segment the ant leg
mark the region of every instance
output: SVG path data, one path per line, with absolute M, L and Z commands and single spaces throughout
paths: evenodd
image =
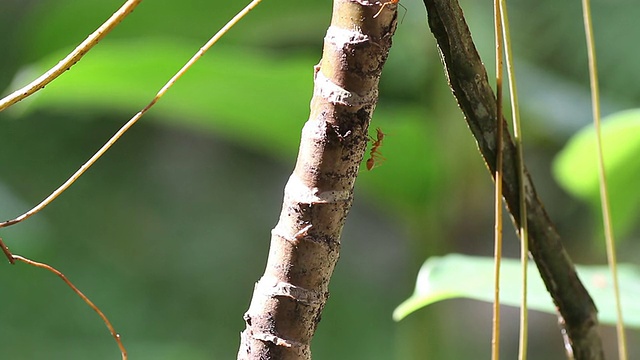
M 399 2 L 399 0 L 389 0 L 391 1 L 384 2 L 379 10 L 373 17 L 374 18 L 378 17 L 383 10 L 387 5 L 396 4 L 400 3 Z

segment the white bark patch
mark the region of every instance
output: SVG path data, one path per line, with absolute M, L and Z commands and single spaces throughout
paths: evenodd
M 365 105 L 373 104 L 377 96 L 377 89 L 375 89 L 366 94 L 360 95 L 354 92 L 351 92 L 337 85 L 324 75 L 322 71 L 316 73 L 314 96 L 319 96 L 325 99 L 329 102 L 335 105 L 343 105 L 353 107 L 361 107 Z
M 350 199 L 350 190 L 344 190 L 341 191 L 337 190 L 327 191 L 321 192 L 319 188 L 306 186 L 300 178 L 294 173 L 289 179 L 285 188 L 285 194 L 288 198 L 288 200 L 297 203 L 310 204 L 331 203 L 335 203 L 347 201 Z
M 261 291 L 264 296 L 275 297 L 285 297 L 293 299 L 302 304 L 312 306 L 321 304 L 323 299 L 323 294 L 285 282 L 280 281 L 274 277 L 264 275 L 256 285 L 256 290 Z
M 276 236 L 293 243 L 297 243 L 300 240 L 308 236 L 308 230 L 312 228 L 312 225 L 308 225 L 302 229 L 295 234 L 294 235 L 290 235 L 283 232 L 282 230 L 287 230 L 285 229 L 280 229 L 277 225 L 276 228 L 272 229 L 271 234 L 274 236 Z
M 334 26 L 330 26 L 327 31 L 325 38 L 325 42 L 333 44 L 340 49 L 346 47 L 347 44 L 356 45 L 362 43 L 366 43 L 370 41 L 370 37 L 366 35 L 359 31 L 355 30 L 346 29 Z
M 278 346 L 283 346 L 289 348 L 295 347 L 299 347 L 302 345 L 276 336 L 272 334 L 255 332 L 251 334 L 253 338 L 259 340 L 266 342 L 270 342 Z

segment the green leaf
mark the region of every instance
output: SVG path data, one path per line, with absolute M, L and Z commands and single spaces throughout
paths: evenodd
M 142 3 L 105 39 L 109 41 L 135 37 L 142 38 L 173 38 L 194 40 L 203 43 L 247 4 L 242 2 L 224 3 L 217 1 L 199 1 L 189 0 L 181 2 L 170 0 L 142 1 Z M 330 18 L 331 12 L 326 3 L 318 1 L 304 2 L 293 0 L 283 0 L 276 3 L 262 4 L 224 37 L 224 43 L 265 48 L 270 47 L 291 51 L 291 44 L 317 47 L 318 39 L 322 39 Z M 22 25 L 16 32 L 21 34 L 21 43 L 28 58 L 35 59 L 70 46 L 75 46 L 117 10 L 124 2 L 120 0 L 102 0 L 98 2 L 90 2 L 78 0 L 57 0 L 53 1 L 39 1 L 29 8 Z
M 468 256 L 457 254 L 451 254 L 441 257 L 432 257 L 423 264 L 418 275 L 414 294 L 395 309 L 393 317 L 397 322 L 420 308 L 442 300 L 458 298 L 467 298 L 493 303 L 493 274 L 494 262 L 493 258 Z M 599 311 L 599 319 L 602 324 L 614 325 L 616 320 L 614 296 L 610 280 L 610 272 L 607 266 L 577 266 L 579 277 L 592 297 Z M 624 320 L 627 327 L 640 328 L 640 304 L 637 300 L 640 296 L 640 268 L 630 264 L 618 264 L 618 271 Z M 500 304 L 519 307 L 521 290 L 520 261 L 512 259 L 502 259 Z M 555 314 L 556 310 L 551 298 L 544 285 L 534 264 L 529 264 L 528 303 L 529 309 Z
M 640 108 L 621 112 L 606 117 L 603 121 L 601 128 L 605 166 L 607 177 L 607 183 L 614 228 L 622 234 L 627 233 L 636 224 L 637 214 L 640 209 L 640 192 L 637 185 L 640 174 L 640 121 Z M 589 203 L 593 208 L 595 214 L 600 214 L 599 176 L 594 127 L 592 125 L 583 129 L 571 138 L 567 145 L 558 155 L 554 162 L 554 175 L 562 187 L 575 196 Z
M 313 60 L 300 57 L 277 58 L 243 49 L 218 46 L 196 64 L 167 93 L 150 112 L 148 116 L 160 115 L 160 119 L 174 125 L 200 130 L 213 130 L 249 147 L 278 154 L 295 149 L 300 128 L 308 116 L 308 105 L 312 90 Z M 202 45 L 190 41 L 150 38 L 124 41 L 104 42 L 94 49 L 79 63 L 32 98 L 16 106 L 17 110 L 29 111 L 40 109 L 89 113 L 124 113 L 123 122 L 146 105 L 161 87 Z M 11 88 L 16 88 L 41 73 L 63 56 L 61 51 L 23 70 Z
M 159 120 L 171 125 L 215 133 L 241 145 L 273 157 L 293 160 L 298 147 L 300 132 L 309 115 L 309 104 L 313 89 L 313 67 L 318 58 L 268 55 L 260 51 L 217 45 L 174 85 L 142 121 Z M 146 105 L 161 87 L 191 56 L 201 45 L 189 41 L 152 38 L 131 40 L 107 41 L 100 44 L 68 72 L 32 97 L 10 109 L 16 112 L 41 110 L 94 115 L 101 113 L 120 113 L 123 122 Z M 440 194 L 438 184 L 443 183 L 442 164 L 437 145 L 438 137 L 433 124 L 424 121 L 425 111 L 416 106 L 388 107 L 381 107 L 374 116 L 372 127 L 380 126 L 387 135 L 384 146 L 379 149 L 387 160 L 371 172 L 366 172 L 359 181 L 359 186 L 373 193 L 396 209 L 401 217 L 414 216 L 422 220 L 425 210 L 424 202 Z M 17 88 L 45 71 L 66 54 L 60 51 L 22 70 L 11 87 Z M 400 178 L 402 186 L 397 185 Z

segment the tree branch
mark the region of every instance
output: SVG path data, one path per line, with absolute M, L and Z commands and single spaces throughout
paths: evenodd
M 272 231 L 270 251 L 265 273 L 256 285 L 250 307 L 244 317 L 247 327 L 242 333 L 238 359 L 311 359 L 310 344 L 328 296 L 328 284 L 339 255 L 341 231 L 352 203 L 354 183 L 365 152 L 369 123 L 378 98 L 378 81 L 391 44 L 391 38 L 396 28 L 396 4 L 389 4 L 375 18 L 381 3 L 365 0 L 335 0 L 332 21 L 325 38 L 323 57 L 314 74 L 315 85 L 310 117 L 303 129 L 297 164 L 285 188 L 283 207 L 278 224 Z
M 538 268 L 542 278 L 556 305 L 559 313 L 559 320 L 568 355 L 577 359 L 603 359 L 604 355 L 598 329 L 597 310 L 591 298 L 578 277 L 571 259 L 563 247 L 560 237 L 536 193 L 528 172 L 525 181 L 525 191 L 529 232 L 529 248 Z M 491 173 L 495 175 L 496 157 L 496 103 L 495 96 L 488 82 L 487 74 L 475 47 L 461 9 L 456 0 L 423 0 L 428 13 L 429 25 L 436 39 L 451 89 L 477 142 L 480 151 Z M 503 176 L 503 192 L 506 203 L 518 230 L 520 224 L 517 156 L 515 147 L 508 132 L 504 132 L 503 140 L 504 161 Z

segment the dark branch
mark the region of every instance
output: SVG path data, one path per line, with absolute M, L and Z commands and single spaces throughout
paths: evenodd
M 557 307 L 559 314 L 559 319 L 569 356 L 573 353 L 574 359 L 604 359 L 602 344 L 598 330 L 597 310 L 590 296 L 579 279 L 572 261 L 563 247 L 560 237 L 536 193 L 531 179 L 527 172 L 525 183 L 530 252 L 540 272 L 541 276 Z M 491 174 L 495 174 L 496 158 L 496 103 L 495 96 L 488 82 L 487 74 L 475 47 L 461 9 L 456 0 L 424 0 L 428 15 L 429 26 L 437 41 L 451 89 L 477 142 L 480 151 Z M 517 229 L 520 225 L 517 156 L 515 147 L 508 132 L 504 132 L 503 140 L 504 153 L 503 186 L 504 197 Z

